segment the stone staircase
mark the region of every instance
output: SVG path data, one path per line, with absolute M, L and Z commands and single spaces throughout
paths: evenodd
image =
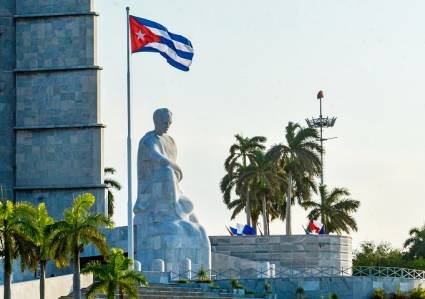
M 207 290 L 197 285 L 173 284 L 150 284 L 149 288 L 140 288 L 138 292 L 138 298 L 145 299 L 194 299 L 198 298 L 205 299 L 239 299 L 243 298 L 260 299 L 260 297 L 256 297 L 253 295 L 235 295 L 228 289 L 219 289 Z M 59 299 L 72 299 L 72 295 L 59 297 Z M 100 295 L 98 295 L 94 298 L 99 299 L 103 299 L 107 297 Z M 85 294 L 86 290 L 82 288 L 82 298 L 86 298 Z M 128 299 L 128 296 L 124 296 L 125 299 Z M 120 298 L 117 294 L 115 298 Z
M 195 299 L 193 298 L 212 299 L 223 298 L 227 299 L 248 298 L 254 298 L 256 297 L 245 295 L 247 296 L 234 295 L 231 291 L 226 289 L 204 290 L 198 286 L 194 286 L 178 284 L 155 284 L 147 288 L 141 288 L 139 291 L 139 298 L 154 299 Z

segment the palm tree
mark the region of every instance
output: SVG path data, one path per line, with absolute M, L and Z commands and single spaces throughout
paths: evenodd
M 103 227 L 111 228 L 113 224 L 112 220 L 104 215 L 99 213 L 93 213 L 89 211 L 95 202 L 95 198 L 92 194 L 86 193 L 76 198 L 72 206 L 64 211 L 64 219 L 55 223 L 49 227 L 49 231 L 53 231 L 51 250 L 52 248 L 52 254 L 57 266 L 67 266 L 70 257 L 73 265 L 73 295 L 75 299 L 81 299 L 80 280 L 80 253 L 87 244 L 92 243 L 104 257 L 108 252 L 105 236 L 98 230 Z
M 287 187 L 286 192 L 286 201 L 291 204 L 286 204 L 285 219 L 286 217 L 286 234 L 290 236 L 292 232 L 291 225 L 291 207 L 294 198 L 293 191 L 295 191 L 297 197 L 301 200 L 309 198 L 312 188 L 305 181 L 312 181 L 311 178 L 319 174 L 321 169 L 320 153 L 322 152 L 322 148 L 318 142 L 319 135 L 316 129 L 303 127 L 296 123 L 289 122 L 286 128 L 286 140 L 287 144 L 279 144 L 272 147 L 269 152 L 274 158 L 276 163 L 278 164 L 285 176 L 285 183 Z
M 250 190 L 248 185 L 242 178 L 249 167 L 244 167 L 238 163 L 234 163 L 232 172 L 225 175 L 220 183 L 220 189 L 223 194 L 223 201 L 226 205 L 229 210 L 233 210 L 231 217 L 232 220 L 242 211 L 247 209 L 247 198 L 249 197 L 250 222 L 247 224 L 255 228 L 257 227 L 258 219 L 261 213 L 261 203 L 257 200 L 258 198 L 255 193 L 255 190 Z M 242 188 L 247 188 L 249 195 L 246 192 L 244 197 L 240 196 Z M 232 197 L 233 193 L 236 194 L 236 198 Z
M 277 197 L 274 195 L 279 194 L 279 180 L 278 171 L 272 161 L 270 156 L 259 150 L 255 152 L 255 157 L 251 164 L 246 169 L 243 173 L 240 174 L 240 180 L 244 185 L 249 186 L 250 189 L 261 202 L 261 208 L 263 219 L 263 229 L 265 235 L 270 235 L 268 221 L 270 208 L 274 206 L 270 204 L 271 199 Z
M 124 293 L 127 294 L 130 299 L 137 298 L 138 286 L 142 285 L 147 286 L 147 283 L 144 277 L 141 273 L 131 269 L 130 266 L 134 263 L 130 258 L 125 257 L 122 249 L 112 248 L 106 262 L 102 264 L 98 261 L 90 262 L 82 271 L 82 273 L 92 273 L 95 279 L 94 283 L 89 288 L 86 297 L 90 299 L 95 297 L 96 293 L 101 293 L 106 294 L 107 299 L 115 299 L 115 291 L 119 290 L 120 294 L 120 298 L 124 298 Z
M 49 231 L 49 226 L 53 224 L 54 222 L 53 218 L 49 216 L 46 207 L 44 203 L 40 203 L 36 209 L 36 212 L 33 219 L 33 224 L 37 232 L 36 234 L 32 236 L 32 240 L 34 244 L 34 248 L 40 270 L 40 285 L 39 289 L 40 295 L 40 299 L 45 299 L 45 273 L 47 261 L 50 259 L 51 253 L 51 241 L 52 231 Z
M 229 155 L 224 164 L 227 173 L 225 177 L 228 175 L 231 177 L 235 175 L 243 169 L 245 169 L 255 158 L 255 151 L 266 149 L 263 144 L 266 140 L 266 138 L 262 136 L 255 136 L 251 138 L 246 137 L 236 134 L 235 137 L 237 142 L 230 147 L 229 151 Z M 240 197 L 241 202 L 244 202 L 244 207 L 246 211 L 247 217 L 247 224 L 252 226 L 251 204 L 249 195 L 250 191 L 246 186 L 239 186 L 235 193 Z M 228 180 L 228 179 L 223 178 L 222 182 Z M 220 188 L 224 194 L 223 189 L 227 188 Z M 226 202 L 226 199 L 223 200 Z
M 11 285 L 12 261 L 20 257 L 22 271 L 26 265 L 35 268 L 35 260 L 36 258 L 32 249 L 32 243 L 30 236 L 35 235 L 37 232 L 31 221 L 35 214 L 35 210 L 30 204 L 21 202 L 15 204 L 9 200 L 5 201 L 0 201 L 0 256 L 3 257 L 4 269 L 4 299 L 11 299 Z
M 108 216 L 112 218 L 114 211 L 114 194 L 111 190 L 121 190 L 121 184 L 117 181 L 109 177 L 108 177 L 104 179 L 104 183 L 107 187 L 108 207 Z M 116 170 L 112 167 L 105 167 L 104 170 L 104 174 L 107 175 L 111 175 L 115 174 Z
M 412 236 L 406 240 L 404 244 L 404 248 L 408 248 L 409 246 L 409 250 L 408 255 L 412 258 L 425 258 L 425 225 L 421 226 L 423 227 L 418 228 L 414 228 L 409 231 L 409 235 Z
M 357 231 L 357 224 L 355 220 L 350 214 L 356 212 L 359 207 L 360 203 L 359 201 L 343 197 L 351 195 L 348 190 L 344 188 L 335 188 L 329 193 L 326 186 L 324 185 L 319 187 L 321 202 L 316 202 L 312 200 L 304 201 L 302 206 L 312 209 L 308 215 L 309 220 L 316 220 L 320 217 L 326 229 L 330 233 L 335 233 L 340 234 L 345 231 L 348 234 L 350 230 Z

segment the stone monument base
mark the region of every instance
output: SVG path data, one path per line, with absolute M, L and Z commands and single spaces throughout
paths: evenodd
M 351 237 L 346 236 L 324 235 L 294 235 L 290 236 L 282 235 L 274 235 L 270 236 L 210 236 L 212 261 L 211 269 L 213 273 L 227 273 L 231 270 L 241 271 L 252 274 L 252 270 L 264 269 L 266 264 L 273 265 L 276 273 L 290 269 L 296 271 L 298 268 L 301 273 L 305 269 L 316 269 L 318 274 L 321 270 L 326 270 L 328 274 L 331 269 L 337 272 L 342 269 L 348 274 L 352 265 L 352 252 Z M 107 235 L 109 247 L 121 247 L 125 252 L 127 249 L 127 227 L 120 227 L 110 231 Z M 142 270 L 148 270 L 147 267 L 142 266 Z M 192 265 L 192 271 L 197 270 Z M 165 264 L 164 271 L 167 272 Z M 315 274 L 310 271 L 309 274 Z
M 253 264 L 253 262 L 262 263 L 268 262 L 275 265 L 277 271 L 287 270 L 289 268 L 322 268 L 347 269 L 352 267 L 352 252 L 351 237 L 346 236 L 324 235 L 273 235 L 271 236 L 210 236 L 211 250 L 213 258 L 212 269 L 216 272 L 222 272 L 230 269 L 237 270 L 238 267 L 243 270 L 248 267 L 259 266 L 261 264 Z

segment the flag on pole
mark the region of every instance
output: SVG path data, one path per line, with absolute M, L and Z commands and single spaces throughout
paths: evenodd
M 131 53 L 142 52 L 156 52 L 161 54 L 166 59 L 169 64 L 178 69 L 184 71 L 188 71 L 194 54 L 191 42 L 186 37 L 169 32 L 166 27 L 158 23 L 138 17 L 129 15 L 130 26 L 131 48 Z
M 329 234 L 329 233 L 326 228 L 325 225 L 318 221 L 314 220 L 310 220 L 307 226 L 307 228 L 303 228 L 307 235 L 308 234 L 313 234 L 313 233 L 321 235 L 324 234 Z

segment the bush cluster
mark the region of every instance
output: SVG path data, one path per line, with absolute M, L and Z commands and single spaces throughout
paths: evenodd
M 370 298 L 373 299 L 425 299 L 425 289 L 420 286 L 419 286 L 409 291 L 411 292 L 404 293 L 402 292 L 398 289 L 395 293 L 391 293 L 387 294 L 385 292 L 382 288 L 376 288 Z
M 425 270 L 425 258 L 420 257 L 412 258 L 410 253 L 391 247 L 388 243 L 376 244 L 372 242 L 363 242 L 360 247 L 360 249 L 356 251 L 353 261 L 353 266 L 367 266 L 390 267 L 410 268 L 411 269 Z

